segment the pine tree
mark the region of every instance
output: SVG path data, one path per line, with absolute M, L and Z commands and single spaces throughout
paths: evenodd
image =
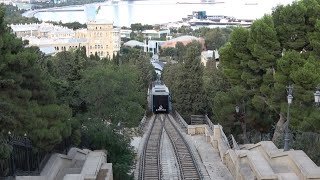
M 55 93 L 49 81 L 49 79 L 43 71 L 38 63 L 40 58 L 38 48 L 24 48 L 23 42 L 12 34 L 3 20 L 4 16 L 4 10 L 0 6 L 0 82 L 0 129 L 0 133 L 4 138 L 10 130 L 15 135 L 22 135 L 26 133 L 36 147 L 46 150 L 51 149 L 64 138 L 70 135 L 70 125 L 68 121 L 71 115 L 70 109 L 64 105 L 57 105 Z

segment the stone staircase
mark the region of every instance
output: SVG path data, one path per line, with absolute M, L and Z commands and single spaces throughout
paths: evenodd
M 320 169 L 303 151 L 299 150 L 292 150 L 284 152 L 283 149 L 279 149 L 274 145 L 272 141 L 263 141 L 256 144 L 251 144 L 243 145 L 240 150 L 235 150 L 231 149 L 227 150 L 225 157 L 225 162 L 230 171 L 235 178 L 240 180 L 245 179 L 272 180 L 320 180 Z
M 103 150 L 99 151 L 91 151 L 86 149 L 82 150 L 77 148 L 71 148 L 67 155 L 61 154 L 56 153 L 52 155 L 42 171 L 41 170 L 40 176 L 19 176 L 15 178 L 18 180 L 32 179 L 41 180 L 92 180 L 96 179 L 101 180 L 113 180 L 112 169 L 112 164 L 107 162 L 106 156 L 107 152 Z
M 278 149 L 272 141 L 262 141 L 256 144 L 247 144 L 239 146 L 234 144 L 231 147 L 220 125 L 209 125 L 203 124 L 201 125 L 188 125 L 188 134 L 193 135 L 204 134 L 213 147 L 218 149 L 222 161 L 228 168 L 234 179 L 239 180 L 316 180 L 320 180 L 320 169 L 302 150 L 297 150 L 283 151 L 283 149 Z M 214 133 L 209 133 L 211 129 Z M 240 147 L 238 148 L 230 148 L 232 147 Z

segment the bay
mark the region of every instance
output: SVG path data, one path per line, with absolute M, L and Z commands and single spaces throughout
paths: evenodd
M 81 6 L 64 7 L 58 8 L 65 11 L 51 12 L 49 8 L 47 12 L 39 12 L 34 14 L 35 17 L 44 21 L 54 21 L 58 22 L 60 21 L 64 23 L 78 21 L 76 22 L 85 23 L 89 20 L 101 20 L 101 19 L 114 22 L 114 26 L 125 26 L 130 27 L 131 23 L 154 24 L 159 24 L 180 21 L 188 15 L 192 14 L 193 11 L 206 11 L 208 15 L 221 15 L 232 16 L 239 19 L 256 19 L 261 17 L 265 14 L 269 14 L 272 12 L 272 8 L 280 4 L 289 4 L 293 0 L 224 0 L 226 1 L 218 0 L 214 1 L 194 0 L 147 0 L 143 1 L 123 1 L 115 2 L 107 1 L 103 3 L 98 3 L 88 4 Z M 100 5 L 100 9 L 97 14 L 96 12 Z M 81 11 L 71 11 L 73 10 L 83 10 Z

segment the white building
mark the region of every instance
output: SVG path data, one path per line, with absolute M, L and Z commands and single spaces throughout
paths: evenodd
M 145 40 L 144 42 L 145 46 L 144 48 L 144 52 L 150 52 L 154 55 L 159 53 L 160 47 L 165 41 L 166 43 L 166 41 L 150 40 Z
M 219 55 L 218 50 L 206 50 L 208 51 L 203 51 L 201 54 L 201 64 L 204 66 L 206 66 L 208 61 L 212 61 L 215 65 L 216 68 L 218 68 L 219 60 Z
M 75 31 L 61 26 L 57 26 L 49 23 L 33 24 L 24 24 L 10 25 L 13 33 L 24 40 L 28 40 L 30 46 L 38 46 L 40 50 L 47 54 L 54 54 L 63 51 L 67 51 L 71 49 L 75 49 L 81 47 L 86 47 L 86 52 L 88 56 L 96 54 L 102 58 L 104 57 L 108 57 L 112 58 L 113 54 L 117 54 L 120 50 L 120 28 L 113 28 L 113 22 L 95 21 L 91 21 L 87 23 L 87 29 L 83 29 Z
M 11 24 L 10 27 L 17 37 L 24 38 L 32 37 L 43 38 L 72 38 L 75 36 L 75 32 L 71 29 L 61 26 L 54 25 L 50 23 L 46 23 L 45 22 L 41 23 L 23 24 Z
M 120 37 L 123 38 L 130 38 L 130 35 L 132 31 L 131 29 L 121 29 L 120 32 Z
M 170 30 L 168 29 L 164 30 L 146 30 L 142 31 L 142 35 L 143 34 L 145 38 L 152 39 L 156 39 L 161 38 L 162 35 L 166 35 L 166 36 L 170 34 Z

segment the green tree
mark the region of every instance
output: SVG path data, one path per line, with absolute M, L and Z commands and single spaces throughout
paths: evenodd
M 170 82 L 166 82 L 173 93 L 174 105 L 178 112 L 182 114 L 185 117 L 189 118 L 191 114 L 204 114 L 206 111 L 205 96 L 202 78 L 203 78 L 203 68 L 200 62 L 201 45 L 195 41 L 186 46 L 186 53 L 184 57 L 184 63 L 179 66 L 171 66 L 177 68 L 176 74 L 174 78 L 175 78 L 174 86 L 170 87 L 169 85 L 174 84 Z M 171 74 L 167 69 L 164 75 L 164 79 L 172 79 Z
M 93 149 L 106 149 L 108 154 L 108 158 L 107 159 L 109 163 L 112 163 L 113 173 L 113 177 L 115 180 L 132 179 L 129 174 L 134 162 L 135 155 L 132 146 L 130 146 L 130 138 L 115 131 L 115 127 L 109 124 L 105 121 L 98 118 L 92 118 L 84 120 L 83 125 L 85 128 L 82 129 L 83 138 L 88 140 L 85 142 Z
M 39 49 L 34 47 L 26 48 L 21 40 L 16 38 L 10 32 L 4 21 L 4 9 L 0 6 L 0 68 L 0 110 L 1 118 L 0 125 L 1 129 L 0 133 L 3 138 L 9 129 L 15 135 L 22 135 L 27 132 L 29 138 L 31 139 L 35 146 L 44 150 L 50 150 L 64 138 L 71 134 L 71 126 L 68 120 L 71 116 L 71 111 L 67 106 L 57 104 L 56 95 L 47 76 L 40 66 L 38 62 L 41 58 L 39 53 Z
M 113 66 L 99 67 L 92 69 L 90 69 L 84 72 L 84 78 L 80 82 L 78 89 L 80 93 L 80 97 L 85 100 L 88 106 L 88 112 L 94 117 L 108 120 L 114 124 L 120 122 L 125 122 L 127 126 L 131 127 L 138 124 L 139 121 L 143 115 L 144 111 L 142 104 L 145 104 L 144 91 L 143 93 L 139 91 L 138 82 L 138 75 L 137 71 L 134 66 L 127 65 L 119 66 Z

